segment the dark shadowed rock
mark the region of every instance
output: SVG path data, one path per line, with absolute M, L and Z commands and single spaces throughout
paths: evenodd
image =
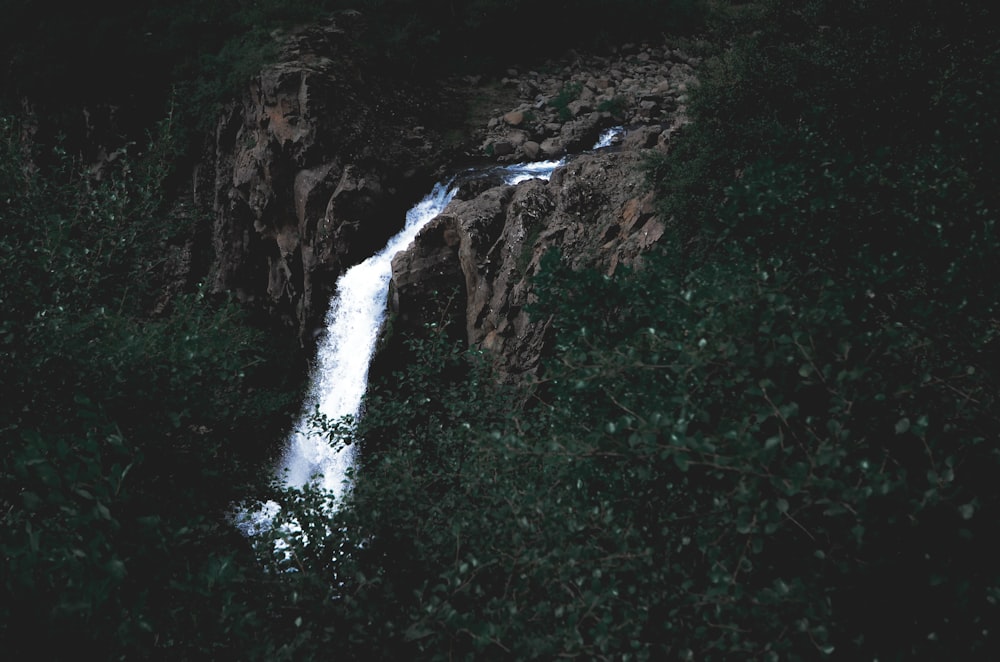
M 214 289 L 229 291 L 279 317 L 303 335 L 320 321 L 340 272 L 374 251 L 400 227 L 404 210 L 446 158 L 441 146 L 444 142 L 416 112 L 439 112 L 443 105 L 429 103 L 397 81 L 376 81 L 357 64 L 363 60 L 349 51 L 340 29 L 331 24 L 304 29 L 288 38 L 279 62 L 260 71 L 237 102 L 232 103 L 218 124 L 210 160 L 215 166 L 212 282 Z

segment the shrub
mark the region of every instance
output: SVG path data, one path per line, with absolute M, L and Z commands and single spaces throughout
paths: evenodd
M 0 236 L 0 297 L 5 313 L 0 326 L 0 422 L 5 448 L 0 464 L 0 552 L 6 561 L 0 579 L 0 639 L 11 656 L 63 659 L 85 653 L 97 658 L 214 655 L 230 646 L 230 634 L 253 640 L 256 615 L 249 579 L 256 572 L 240 558 L 223 511 L 257 479 L 258 440 L 247 431 L 274 429 L 278 411 L 288 403 L 267 388 L 247 389 L 257 366 L 267 367 L 259 353 L 262 340 L 232 304 L 213 305 L 200 291 L 177 294 L 160 315 L 149 314 L 163 257 L 174 231 L 158 197 L 167 170 L 158 158 L 171 151 L 162 141 L 150 146 L 146 162 L 121 157 L 99 182 L 62 153 L 54 156 L 55 168 L 40 167 L 27 153 L 16 121 L 0 118 L 0 177 L 5 193 L 0 220 L 9 231 Z M 204 628 L 208 613 L 217 627 Z
M 573 117 L 568 107 L 570 102 L 577 100 L 583 88 L 582 84 L 578 82 L 570 82 L 563 85 L 558 93 L 549 103 L 558 112 L 559 116 L 563 121 L 567 121 Z

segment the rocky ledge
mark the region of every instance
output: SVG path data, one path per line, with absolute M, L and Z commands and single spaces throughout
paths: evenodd
M 634 128 L 643 127 L 642 133 L 633 131 L 631 140 L 646 148 L 659 142 L 662 147 L 673 133 L 685 120 L 683 111 L 689 88 L 695 81 L 695 68 L 701 61 L 679 49 L 667 46 L 627 45 L 611 56 L 572 57 L 545 64 L 537 70 L 519 71 L 511 68 L 500 83 L 517 91 L 517 102 L 505 112 L 489 119 L 479 148 L 483 154 L 504 163 L 557 158 L 583 150 L 592 145 L 603 129 L 616 124 Z

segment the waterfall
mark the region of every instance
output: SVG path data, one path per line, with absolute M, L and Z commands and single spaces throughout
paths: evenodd
M 391 275 L 391 261 L 398 252 L 408 247 L 426 224 L 441 213 L 457 192 L 457 188 L 438 183 L 425 198 L 407 212 L 404 229 L 390 239 L 381 251 L 345 272 L 337 282 L 335 295 L 325 319 L 326 332 L 319 345 L 310 388 L 299 420 L 287 443 L 278 471 L 287 487 L 301 488 L 312 482 L 339 500 L 348 487 L 347 474 L 354 461 L 354 447 L 332 440 L 313 423 L 318 417 L 332 424 L 346 424 L 348 434 L 358 416 L 367 384 L 368 370 L 385 313 L 386 298 Z M 562 160 L 522 163 L 502 167 L 503 179 L 508 185 L 534 178 L 548 180 L 554 170 L 566 162 Z M 268 503 L 260 514 L 236 517 L 244 531 L 251 533 L 269 525 L 278 509 L 277 504 Z M 609 146 L 621 135 L 622 129 L 617 127 L 604 133 L 593 149 Z
M 381 251 L 345 272 L 337 282 L 336 293 L 325 319 L 326 334 L 319 344 L 313 379 L 302 415 L 287 444 L 280 470 L 287 486 L 300 488 L 315 479 L 320 487 L 339 496 L 343 493 L 345 473 L 353 462 L 353 447 L 332 443 L 312 425 L 316 412 L 331 423 L 356 419 L 366 390 L 369 366 L 385 313 L 386 296 L 391 276 L 391 261 L 396 254 L 407 247 L 426 224 L 440 213 L 456 194 L 457 189 L 438 183 L 427 196 L 407 212 L 404 229 L 394 236 Z

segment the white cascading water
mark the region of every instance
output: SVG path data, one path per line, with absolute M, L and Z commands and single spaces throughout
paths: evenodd
M 624 127 L 619 126 L 615 126 L 604 131 L 600 136 L 593 148 L 595 150 L 609 147 L 621 141 L 625 133 Z
M 386 298 L 391 275 L 391 262 L 396 253 L 408 247 L 422 228 L 445 209 L 458 190 L 446 184 L 437 184 L 431 192 L 407 213 L 404 229 L 392 238 L 380 252 L 345 272 L 337 282 L 336 295 L 326 316 L 326 334 L 318 348 L 316 368 L 303 413 L 287 445 L 279 470 L 286 486 L 300 488 L 314 481 L 322 489 L 335 495 L 338 501 L 348 487 L 347 474 L 354 461 L 354 447 L 333 443 L 310 423 L 317 412 L 329 422 L 347 421 L 348 425 L 358 417 L 366 388 L 369 367 L 380 328 L 384 319 Z M 533 178 L 547 180 L 555 169 L 566 162 L 562 160 L 515 164 L 502 168 L 505 183 L 514 184 Z M 277 511 L 277 505 L 271 503 L 251 522 L 243 521 L 243 529 L 251 531 L 267 526 Z M 593 149 L 611 146 L 624 131 L 617 127 L 603 133 Z
M 384 320 L 387 292 L 391 276 L 391 262 L 396 253 L 410 245 L 422 228 L 446 207 L 458 190 L 438 183 L 430 193 L 407 213 L 404 229 L 392 238 L 381 251 L 345 272 L 337 282 L 335 297 L 326 316 L 326 336 L 318 347 L 316 368 L 304 411 L 287 445 L 281 468 L 286 486 L 299 488 L 316 479 L 319 487 L 339 497 L 343 491 L 346 472 L 353 462 L 353 446 L 332 445 L 325 436 L 310 428 L 310 420 L 317 411 L 330 422 L 357 419 L 367 384 L 368 370 L 380 328 Z
M 555 169 L 560 166 L 565 164 L 565 159 L 556 160 L 522 163 L 516 164 L 502 168 L 504 174 L 503 181 L 508 185 L 514 185 L 527 180 L 535 178 L 543 179 L 547 180 Z

